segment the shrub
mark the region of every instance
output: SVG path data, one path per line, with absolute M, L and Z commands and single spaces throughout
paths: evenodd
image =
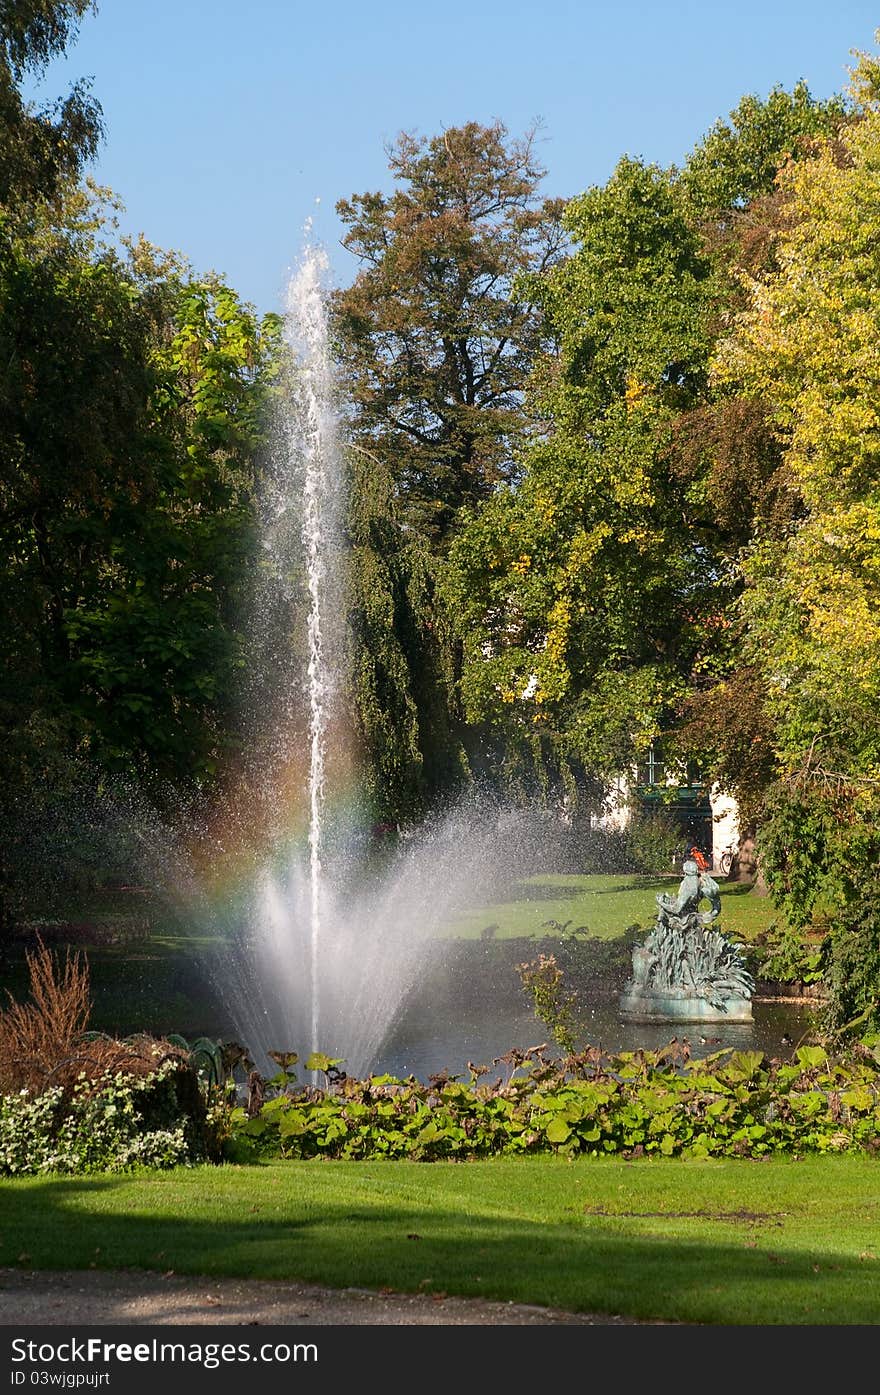
M 225 1155 L 238 1163 L 265 1157 L 435 1160 L 552 1153 L 568 1156 L 764 1157 L 772 1153 L 821 1153 L 880 1149 L 880 1038 L 872 1038 L 835 1057 L 820 1046 L 799 1046 L 792 1061 L 769 1061 L 759 1052 L 721 1051 L 703 1059 L 691 1059 L 685 1043 L 677 1042 L 662 1050 L 607 1055 L 596 1047 L 557 1063 L 547 1059 L 543 1048 L 509 1052 L 493 1063 L 507 1067 L 507 1074 L 490 1085 L 481 1083 L 487 1069 L 471 1067 L 470 1081 L 444 1073 L 425 1083 L 383 1075 L 358 1081 L 341 1075 L 331 1089 L 295 1088 L 289 1082 L 252 1117 L 238 1105 L 229 1111 Z
M 555 956 L 541 954 L 537 960 L 516 965 L 524 990 L 531 996 L 536 1015 L 547 1024 L 558 1046 L 569 1055 L 575 1051 L 575 1033 L 578 1005 L 576 995 L 565 987 L 563 971 L 559 967 Z
M 107 1077 L 119 1073 L 132 1077 L 151 1075 L 167 1058 L 186 1066 L 190 1053 L 168 1041 L 141 1034 L 121 1040 L 86 1030 L 91 1008 L 87 959 L 83 954 L 66 952 L 64 961 L 41 943 L 26 955 L 30 978 L 31 1002 L 18 1003 L 9 995 L 9 1006 L 0 1013 L 0 1091 L 7 1093 L 25 1090 L 33 1094 L 57 1086 L 69 1089 L 85 1080 L 99 1088 Z
M 786 983 L 816 984 L 822 979 L 824 953 L 812 930 L 796 929 L 783 922 L 774 922 L 764 931 L 756 935 L 750 946 L 757 976 Z
M 597 828 L 589 830 L 585 835 L 580 846 L 580 870 L 589 875 L 626 873 L 632 870 L 632 857 L 628 847 L 627 830 Z
M 662 809 L 637 813 L 626 830 L 626 847 L 633 870 L 645 873 L 667 872 L 672 869 L 676 854 L 682 849 L 682 830 L 673 817 Z
M 82 1040 L 90 1014 L 89 976 L 85 957 L 67 951 L 63 965 L 40 941 L 39 948 L 26 954 L 32 1002 L 19 1004 L 9 995 L 9 1006 L 0 1013 L 0 1090 L 34 1088 L 43 1083 L 58 1064 L 73 1054 Z
M 23 1004 L 11 999 L 0 1020 L 0 1173 L 113 1171 L 134 1166 L 169 1166 L 216 1153 L 206 1096 L 188 1052 L 167 1041 L 142 1035 L 122 1041 L 86 1030 L 90 1011 L 88 966 L 84 956 L 68 952 L 63 962 L 42 944 L 27 955 L 32 1000 Z
M 192 1071 L 178 1060 L 167 1058 L 151 1072 L 138 1077 L 109 1073 L 98 1081 L 82 1079 L 72 1088 L 54 1086 L 36 1093 L 26 1090 L 0 1098 L 0 1175 L 121 1171 L 142 1167 L 167 1167 L 204 1160 L 211 1152 L 206 1110 L 199 1092 L 192 1089 Z
M 843 1034 L 856 1032 L 880 1031 L 880 892 L 875 885 L 866 884 L 861 896 L 834 916 L 829 933 L 824 943 L 825 979 L 829 1000 L 823 1016 L 823 1027 L 830 1032 Z

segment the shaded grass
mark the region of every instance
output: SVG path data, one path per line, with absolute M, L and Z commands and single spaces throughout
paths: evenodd
M 25 1179 L 4 1183 L 0 1191 L 0 1263 L 39 1268 L 127 1267 L 208 1275 L 304 1280 L 323 1284 L 475 1296 L 630 1316 L 715 1324 L 877 1324 L 880 1318 L 880 1170 L 875 1159 L 844 1156 L 756 1163 L 736 1161 L 498 1160 L 486 1163 L 277 1163 L 261 1167 L 196 1168 L 123 1177 Z
M 451 922 L 447 933 L 465 938 L 478 938 L 486 926 L 495 925 L 495 939 L 555 933 L 541 927 L 550 918 L 561 924 L 570 921 L 569 931 L 585 925 L 589 934 L 604 939 L 618 938 L 634 922 L 647 929 L 655 921 L 657 892 L 675 890 L 677 879 L 631 875 L 580 875 L 546 874 L 512 882 L 506 895 L 493 902 L 471 908 Z M 769 925 L 774 913 L 770 898 L 757 894 L 744 883 L 719 883 L 722 897 L 721 927 L 735 936 L 749 940 Z

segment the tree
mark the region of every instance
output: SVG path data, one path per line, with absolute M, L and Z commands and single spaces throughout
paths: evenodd
M 0 206 L 8 218 L 14 208 L 53 198 L 60 188 L 77 177 L 83 163 L 95 155 L 102 133 L 101 111 L 83 83 L 76 83 L 66 98 L 45 109 L 37 111 L 21 97 L 20 84 L 26 74 L 40 74 L 52 58 L 64 52 L 76 36 L 79 20 L 94 7 L 94 0 L 2 0 L 0 7 Z
M 351 683 L 362 748 L 365 794 L 377 820 L 411 824 L 469 774 L 463 738 L 449 706 L 455 652 L 453 629 L 434 600 L 432 559 L 422 539 L 400 526 L 392 479 L 375 459 L 353 453 L 347 527 L 349 584 L 348 624 L 351 648 Z
M 237 669 L 243 661 L 242 622 L 254 551 L 255 496 L 260 454 L 267 441 L 269 387 L 277 353 L 277 316 L 260 320 L 221 279 L 184 276 L 142 289 L 134 307 L 147 332 L 148 383 L 135 440 L 141 471 L 135 486 L 120 454 L 112 462 L 121 496 L 105 520 L 104 554 L 86 591 L 65 605 L 65 631 L 70 644 L 66 691 L 87 725 L 89 753 L 104 767 L 130 769 L 147 781 L 158 776 L 176 786 L 214 775 L 233 737 Z
M 517 141 L 501 125 L 468 124 L 427 140 L 403 133 L 387 153 L 396 188 L 392 194 L 366 193 L 337 205 L 348 231 L 344 241 L 361 265 L 353 284 L 333 297 L 331 306 L 351 443 L 352 630 L 357 638 L 353 659 L 356 702 L 374 802 L 381 817 L 412 817 L 480 769 L 484 733 L 466 728 L 456 695 L 460 648 L 437 588 L 448 543 L 465 503 L 486 498 L 512 471 L 516 443 L 530 430 L 522 398 L 528 373 L 543 342 L 539 309 L 520 284 L 523 275 L 553 264 L 561 254 L 560 201 L 541 201 L 537 191 L 543 172 L 536 158 L 534 132 Z
M 684 171 L 666 171 L 623 158 L 608 183 L 569 202 L 563 220 L 575 248 L 567 261 L 534 281 L 559 355 L 539 375 L 550 432 L 526 451 L 523 476 L 471 513 L 451 548 L 449 586 L 466 656 L 462 687 L 468 715 L 504 724 L 512 738 L 542 731 L 549 747 L 606 777 L 631 763 L 660 735 L 672 753 L 691 754 L 681 726 L 693 725 L 703 699 L 737 670 L 738 557 L 750 538 L 755 516 L 777 506 L 779 453 L 761 413 L 731 403 L 709 383 L 708 364 L 723 308 L 739 293 L 730 269 L 741 246 L 768 245 L 755 192 L 772 193 L 772 172 L 788 153 L 805 154 L 794 138 L 838 119 L 799 90 L 790 98 L 776 91 L 765 105 L 750 98 L 696 150 Z
M 232 740 L 231 713 L 243 648 L 241 603 L 253 538 L 253 500 L 277 338 L 277 320 L 262 323 L 218 277 L 198 281 L 186 267 L 139 244 L 127 259 L 105 247 L 77 192 L 68 229 L 64 205 L 35 211 L 28 233 L 0 240 L 0 353 L 6 368 L 0 384 L 0 771 L 6 791 L 1 881 L 35 893 L 28 861 L 46 826 L 56 829 L 52 852 L 72 866 L 68 836 L 80 841 L 106 776 L 135 778 L 145 790 L 182 790 L 210 782 Z M 44 860 L 39 885 L 48 886 L 52 873 Z
M 838 1027 L 854 1017 L 880 1024 L 880 914 L 866 887 L 880 855 L 880 723 L 880 426 L 877 404 L 880 381 L 880 271 L 876 251 L 880 225 L 880 86 L 876 61 L 863 57 L 854 74 L 854 116 L 833 140 L 817 143 L 813 159 L 786 167 L 779 176 L 789 219 L 772 267 L 748 281 L 749 305 L 735 319 L 714 360 L 716 380 L 768 405 L 785 463 L 804 508 L 783 533 L 759 531 L 743 569 L 748 584 L 743 599 L 750 654 L 763 675 L 773 719 L 778 780 L 762 838 L 768 880 L 791 925 L 797 929 L 813 921 L 828 926 L 829 975 L 835 989 L 830 1020 Z
M 520 288 L 522 275 L 553 265 L 561 253 L 560 200 L 539 201 L 536 191 L 544 172 L 536 160 L 534 131 L 521 140 L 511 139 L 501 122 L 488 127 L 470 123 L 429 139 L 402 133 L 389 151 L 389 167 L 399 187 L 391 195 L 366 192 L 336 206 L 348 230 L 343 241 L 361 265 L 353 285 L 335 295 L 333 309 L 345 390 L 350 401 L 352 438 L 381 458 L 390 470 L 406 521 L 439 546 L 444 542 L 462 504 L 485 496 L 512 471 L 514 446 L 525 430 L 522 396 L 528 372 L 541 343 L 541 320 L 532 297 Z

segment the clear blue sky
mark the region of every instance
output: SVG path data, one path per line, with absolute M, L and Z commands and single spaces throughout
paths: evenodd
M 314 213 L 316 234 L 328 245 L 335 281 L 350 281 L 355 264 L 340 246 L 335 201 L 358 191 L 390 187 L 383 147 L 403 128 L 429 135 L 467 120 L 502 120 L 515 135 L 540 119 L 546 194 L 570 195 L 606 180 L 623 152 L 667 165 L 681 160 L 718 116 L 725 116 L 746 92 L 765 96 L 776 82 L 789 88 L 802 77 L 816 96 L 826 97 L 845 86 L 852 48 L 873 50 L 879 10 L 865 0 L 746 0 L 659 3 L 643 0 L 444 0 L 440 3 L 271 0 L 106 0 L 84 23 L 67 59 L 53 65 L 37 95 L 55 96 L 76 76 L 90 76 L 107 124 L 107 139 L 93 173 L 117 192 L 127 206 L 122 229 L 184 252 L 199 271 L 216 269 L 261 310 L 280 309 L 283 283 L 298 254 L 305 220 Z

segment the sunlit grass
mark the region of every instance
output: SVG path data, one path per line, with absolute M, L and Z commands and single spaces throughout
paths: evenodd
M 545 923 L 552 920 L 573 930 L 584 925 L 588 934 L 608 940 L 621 935 L 634 922 L 645 928 L 654 923 L 657 892 L 671 890 L 670 879 L 628 875 L 580 875 L 546 874 L 512 882 L 506 894 L 493 902 L 473 907 L 450 922 L 449 933 L 468 938 L 478 938 L 487 926 L 494 926 L 493 938 L 505 938 L 556 933 Z M 741 883 L 721 884 L 723 926 L 731 934 L 749 940 L 774 918 L 771 900 Z
M 0 1189 L 0 1264 L 40 1268 L 128 1267 L 196 1274 L 300 1280 L 343 1286 L 468 1295 L 639 1317 L 729 1324 L 878 1323 L 880 1312 L 880 1164 L 860 1155 L 801 1160 L 746 1161 L 498 1160 L 486 1163 L 279 1163 L 261 1167 L 196 1168 L 134 1176 L 6 1181 Z

